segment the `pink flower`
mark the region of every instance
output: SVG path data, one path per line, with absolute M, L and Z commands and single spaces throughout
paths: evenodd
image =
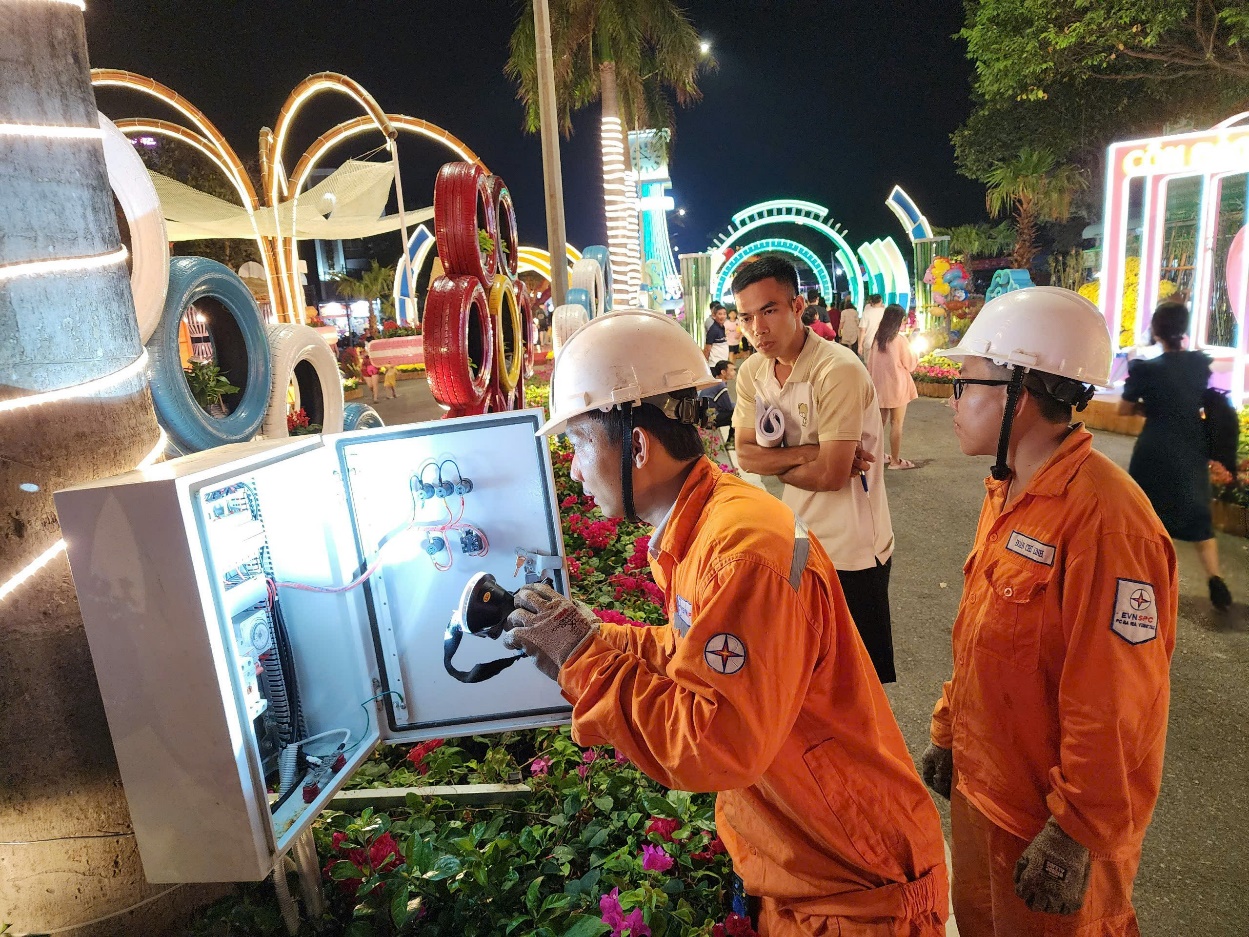
M 586 778 L 590 770 L 590 764 L 583 764 L 575 768 L 579 776 L 584 779 Z
M 616 750 L 614 755 L 616 764 L 619 766 L 629 765 L 630 761 L 629 757 L 618 750 Z
M 530 771 L 532 776 L 547 775 L 549 772 L 551 761 L 549 758 L 541 757 L 537 757 L 530 763 Z
M 673 866 L 673 858 L 661 847 L 647 844 L 643 846 L 643 871 L 650 871 L 665 872 Z
M 626 926 L 623 910 L 618 897 L 620 888 L 614 888 L 610 893 L 603 895 L 600 899 L 600 909 L 602 921 L 610 927 L 613 937 L 619 937 Z
M 585 764 L 590 764 L 599 759 L 599 753 L 593 749 L 587 749 L 583 751 L 582 760 Z
M 347 834 L 341 831 L 337 831 L 332 834 L 332 848 L 335 850 L 339 850 L 348 838 Z
M 758 933 L 754 930 L 748 919 L 734 913 L 730 913 L 723 924 L 714 925 L 712 931 L 712 937 L 759 937 Z
M 648 823 L 644 831 L 647 834 L 654 834 L 669 843 L 673 841 L 673 834 L 680 828 L 681 824 L 680 820 L 668 818 L 652 817 Z
M 649 927 L 645 924 L 642 908 L 636 908 L 623 920 L 624 928 L 631 937 L 651 937 L 652 932 Z

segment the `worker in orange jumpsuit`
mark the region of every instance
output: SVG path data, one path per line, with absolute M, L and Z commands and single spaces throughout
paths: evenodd
M 566 432 L 575 449 L 571 472 L 607 516 L 640 517 L 656 526 L 650 545 L 651 568 L 666 598 L 669 626 L 647 629 L 602 623 L 585 607 L 540 584 L 519 589 L 507 641 L 531 654 L 573 705 L 573 737 L 582 745 L 612 744 L 658 783 L 688 791 L 717 791 L 717 828 L 752 904 L 763 937 L 840 934 L 850 937 L 939 937 L 948 913 L 948 882 L 938 815 L 909 755 L 873 666 L 850 618 L 832 563 L 791 510 L 755 486 L 720 471 L 703 453 L 696 426 L 703 406 L 696 389 L 714 383 L 699 348 L 671 317 L 627 309 L 593 320 L 570 338 L 559 353 L 552 381 L 552 418 L 539 432 Z
M 1092 434 L 1070 419 L 1108 379 L 1111 353 L 1105 321 L 1094 305 L 1067 289 L 1040 287 L 1011 292 L 986 304 L 951 355 L 964 361 L 954 394 L 955 430 L 964 454 L 998 455 L 982 509 L 953 634 L 954 670 L 932 717 L 930 746 L 922 758 L 924 779 L 934 791 L 951 799 L 954 915 L 962 937 L 1140 935 L 1130 897 L 1144 837 L 1159 792 L 1169 703 L 1169 667 L 1175 640 L 1177 573 L 1172 543 L 1142 491 L 1118 466 L 1092 448 Z

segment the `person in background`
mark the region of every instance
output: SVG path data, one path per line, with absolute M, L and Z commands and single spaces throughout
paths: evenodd
M 869 294 L 861 319 L 859 339 L 859 355 L 866 364 L 869 360 L 876 332 L 883 317 L 885 307 L 879 294 Z
M 1139 359 L 1129 361 L 1121 408 L 1123 414 L 1141 414 L 1147 421 L 1135 444 L 1128 472 L 1143 489 L 1172 539 L 1194 543 L 1207 577 L 1210 602 L 1221 611 L 1232 606 L 1231 594 L 1221 575 L 1217 541 L 1212 526 L 1207 442 L 1202 417 L 1203 395 L 1211 377 L 1210 358 L 1202 352 L 1183 350 L 1189 323 L 1189 311 L 1182 303 L 1166 302 L 1158 306 L 1151 321 L 1152 338 L 1163 347 L 1163 354 L 1151 360 Z
M 722 303 L 717 300 L 711 300 L 709 304 L 709 310 L 704 325 L 704 329 L 709 329 L 713 323 L 715 318 L 715 314 L 718 309 L 724 308 Z
M 372 402 L 376 403 L 378 400 L 378 389 L 380 373 L 380 369 L 373 363 L 370 356 L 365 352 L 361 361 L 360 372 L 362 378 L 370 390 L 372 397 Z
M 1178 589 L 1174 548 L 1144 494 L 1122 469 L 1093 447 L 1093 435 L 1071 419 L 1110 378 L 1112 351 L 1105 320 L 1095 305 L 1071 290 L 1033 286 L 1010 292 L 986 304 L 955 348 L 940 353 L 964 363 L 953 385 L 954 432 L 964 455 L 996 455 L 965 573 L 963 592 L 953 630 L 954 668 L 934 711 L 921 771 L 932 790 L 950 801 L 954 912 L 961 937 L 1137 937 L 1140 933 L 1130 896 L 1162 779 Z
M 388 392 L 389 399 L 397 399 L 397 384 L 399 372 L 397 364 L 391 364 L 383 369 L 383 386 Z
M 867 366 L 876 390 L 883 423 L 889 423 L 890 448 L 886 466 L 894 471 L 916 468 L 914 463 L 899 456 L 907 404 L 919 396 L 911 373 L 919 361 L 901 331 L 906 315 L 901 306 L 893 304 L 886 307 L 874 340 L 874 349 Z
M 729 360 L 729 348 L 725 326 L 727 315 L 726 311 L 722 305 L 717 305 L 712 314 L 712 321 L 706 332 L 706 339 L 703 351 L 705 357 L 709 365 L 713 365 L 718 362 Z
M 823 298 L 817 289 L 812 288 L 807 290 L 807 307 L 814 311 L 819 321 L 825 324 L 829 324 L 829 314 Z
M 563 346 L 551 384 L 551 419 L 538 430 L 543 435 L 566 433 L 573 447 L 571 474 L 607 517 L 641 518 L 654 526 L 648 557 L 668 610 L 668 626 L 642 628 L 599 621 L 590 608 L 538 583 L 518 589 L 505 643 L 528 653 L 572 705 L 572 737 L 579 746 L 611 744 L 656 783 L 680 790 L 716 792 L 716 827 L 740 879 L 741 909 L 765 937 L 834 936 L 943 937 L 948 910 L 947 881 L 940 819 L 916 772 L 886 696 L 854 627 L 829 556 L 791 511 L 762 489 L 721 470 L 704 455 L 697 427 L 703 407 L 696 390 L 712 382 L 697 344 L 671 317 L 624 308 L 590 321 Z M 859 486 L 854 460 L 842 464 L 844 484 Z
M 736 454 L 742 471 L 778 477 L 785 485 L 782 500 L 808 525 L 832 560 L 855 623 L 882 683 L 896 681 L 888 590 L 894 539 L 884 481 L 882 425 L 875 390 L 864 366 L 848 349 L 819 337 L 801 323 L 804 306 L 793 263 L 775 254 L 743 264 L 731 283 L 745 332 L 760 351 L 741 365 L 736 385 Z M 873 458 L 866 473 L 848 482 L 846 472 L 860 446 Z M 781 429 L 780 439 L 764 439 L 769 426 Z
M 729 428 L 725 441 L 727 447 L 733 447 L 735 440 L 732 420 L 734 404 L 728 388 L 727 382 L 734 379 L 736 375 L 736 367 L 731 361 L 720 361 L 711 367 L 711 373 L 718 383 L 700 390 L 698 396 L 708 399 L 714 411 L 714 425 L 718 428 Z
M 860 323 L 858 310 L 852 300 L 847 300 L 842 310 L 838 330 L 838 342 L 857 354 L 857 350 L 860 333 Z
M 841 322 L 842 310 L 842 304 L 839 300 L 835 300 L 829 305 L 827 323 L 834 333 L 838 335 L 838 341 L 840 341 Z
M 806 307 L 803 312 L 802 319 L 802 323 L 822 338 L 826 340 L 835 342 L 837 338 L 836 333 L 825 323 L 819 319 L 817 311 L 811 307 Z
M 728 347 L 730 361 L 736 361 L 741 353 L 741 331 L 737 316 L 737 311 L 729 308 L 726 312 L 726 319 L 724 325 Z

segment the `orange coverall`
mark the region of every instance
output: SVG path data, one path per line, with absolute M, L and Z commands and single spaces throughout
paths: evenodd
M 702 459 L 692 470 L 671 513 L 651 539 L 651 566 L 665 596 L 670 625 L 651 629 L 605 624 L 560 669 L 559 683 L 573 707 L 573 736 L 581 745 L 612 744 L 660 784 L 691 791 L 718 791 L 716 827 L 749 894 L 761 897 L 760 929 L 764 937 L 815 935 L 938 937 L 948 913 L 948 881 L 938 814 L 918 775 L 848 610 L 832 564 L 791 511 L 772 497 Z
M 954 916 L 964 937 L 1080 934 L 1084 937 L 1138 933 L 1130 895 L 1143 839 L 1159 793 L 1169 704 L 1169 667 L 1175 639 L 1177 572 L 1172 543 L 1140 488 L 1108 458 L 1092 449 L 1092 434 L 1077 426 L 1013 504 L 1005 507 L 1009 483 L 989 480 L 973 548 L 965 566 L 964 590 L 953 632 L 954 671 L 932 716 L 931 737 L 935 745 L 952 749 L 957 788 L 952 796 Z M 1032 913 L 1014 893 L 1013 864 L 1051 815 L 1068 835 L 1090 850 L 1093 867 L 1083 909 L 1071 916 Z

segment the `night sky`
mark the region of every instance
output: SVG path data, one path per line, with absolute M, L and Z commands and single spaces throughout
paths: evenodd
M 883 203 L 893 184 L 903 184 L 935 226 L 982 220 L 984 188 L 955 174 L 949 135 L 968 114 L 970 66 L 953 34 L 961 23 L 962 4 L 956 0 L 791 0 L 787 2 L 704 1 L 688 3 L 691 20 L 713 45 L 720 69 L 703 77 L 704 101 L 678 113 L 672 161 L 673 195 L 687 216 L 673 216 L 673 240 L 682 252 L 705 249 L 735 212 L 756 201 L 784 196 L 826 205 L 856 243 L 890 234 L 901 243 L 904 231 Z M 273 124 L 288 93 L 301 79 L 318 70 L 341 71 L 362 83 L 386 110 L 431 120 L 460 137 L 508 182 L 517 206 L 522 242 L 546 246 L 539 142 L 521 131 L 522 108 L 502 70 L 519 5 L 511 0 L 460 0 L 412 3 L 287 0 L 153 4 L 148 0 L 90 0 L 85 18 L 92 66 L 129 69 L 154 78 L 189 98 L 217 124 L 244 161 L 255 160 L 258 129 Z M 568 236 L 578 247 L 605 241 L 596 107 L 580 112 L 573 137 L 562 146 Z M 400 134 L 408 207 L 431 204 L 433 175 L 447 151 Z M 330 126 L 360 113 L 348 99 L 324 96 L 304 111 L 285 163 L 291 167 L 307 144 Z M 170 117 L 152 98 L 106 89 L 98 94 L 100 109 L 110 117 Z M 382 142 L 376 135 L 358 137 L 338 150 L 342 158 L 359 155 Z M 774 234 L 797 236 L 784 227 Z

